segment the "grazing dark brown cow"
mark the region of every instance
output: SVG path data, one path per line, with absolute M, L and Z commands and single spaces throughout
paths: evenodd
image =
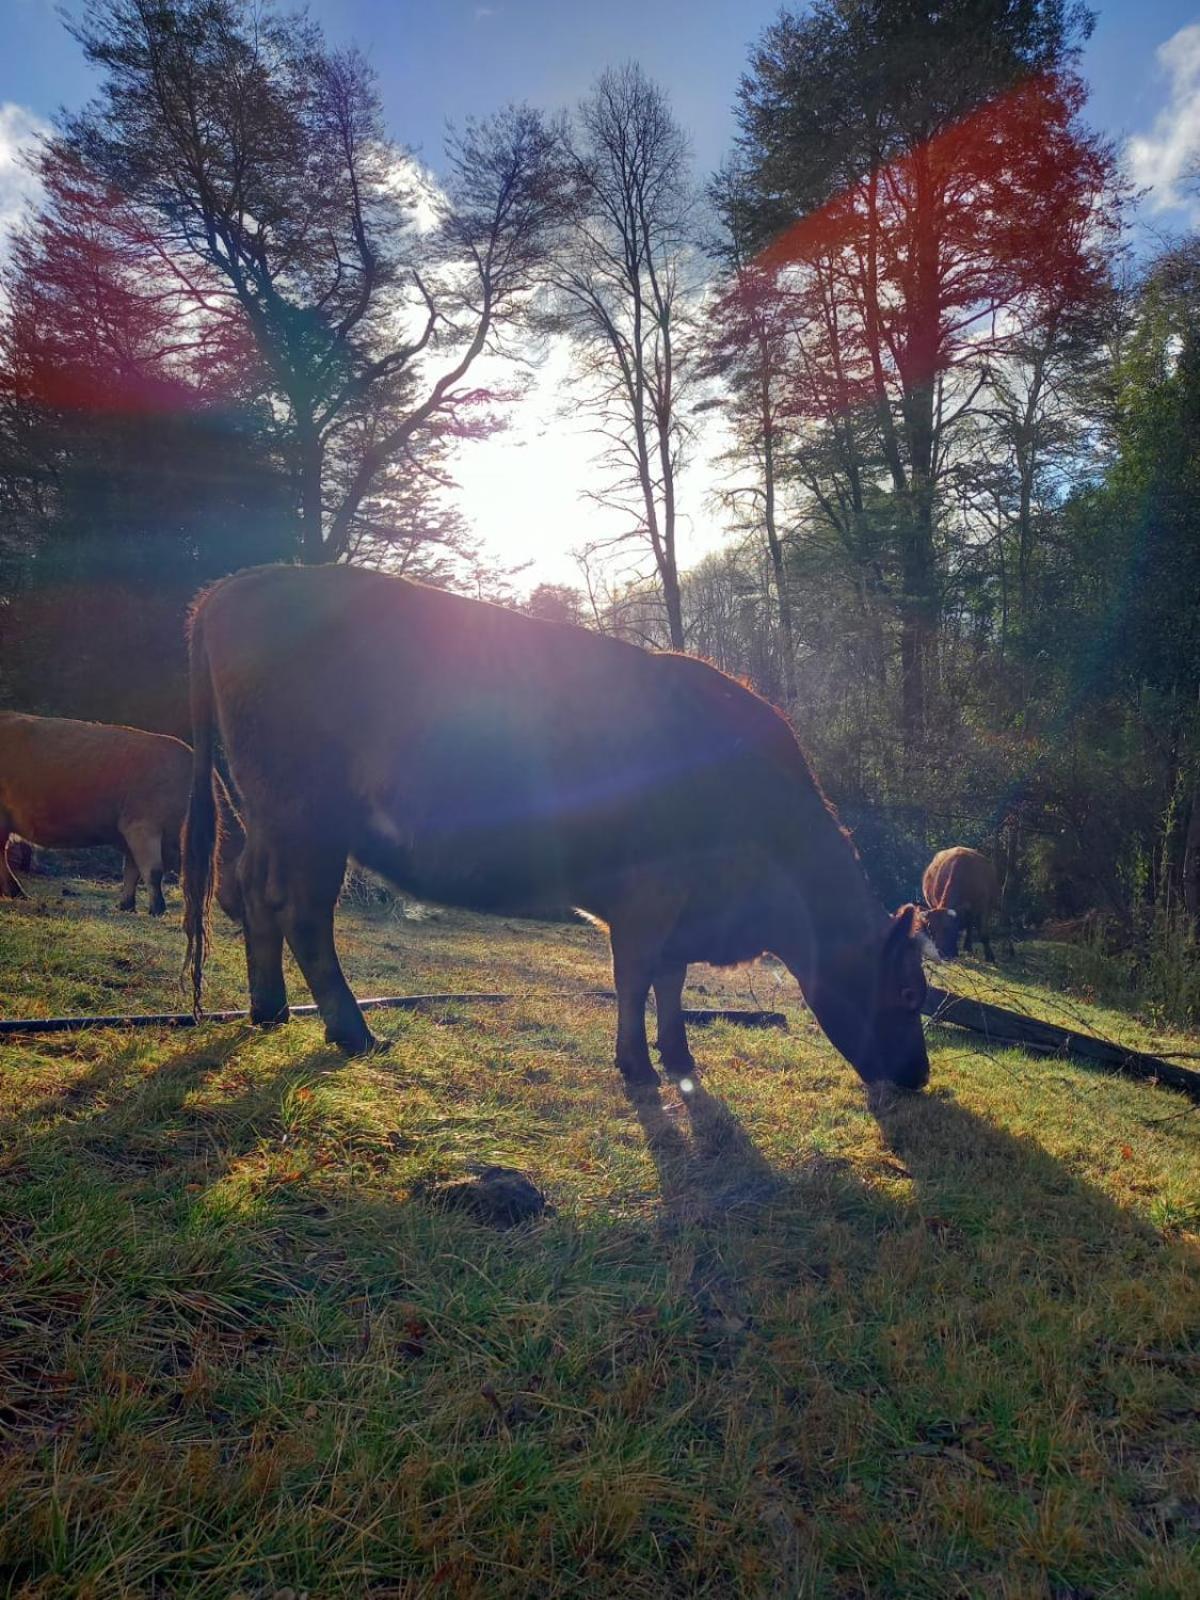
M 139 878 L 149 887 L 151 916 L 166 910 L 161 887 L 163 871 L 179 869 L 180 837 L 191 783 L 192 759 L 190 748 L 178 739 L 120 726 L 0 711 L 0 897 L 24 898 L 24 890 L 7 863 L 7 843 L 11 832 L 41 847 L 72 849 L 106 845 L 121 848 L 126 860 L 120 909 L 134 911 Z M 232 864 L 240 845 L 240 830 L 219 784 L 223 808 L 229 817 L 217 898 L 231 916 L 238 914 L 236 873 Z
M 577 905 L 609 926 L 618 999 L 617 1064 L 628 1081 L 656 1081 L 645 1034 L 645 1002 L 656 991 L 659 1049 L 668 1071 L 693 1067 L 680 1007 L 688 963 L 733 964 L 772 950 L 790 967 L 827 1035 L 864 1077 L 919 1088 L 929 1075 L 920 1011 L 926 990 L 911 906 L 890 918 L 872 894 L 855 851 L 820 792 L 790 727 L 772 707 L 718 670 L 688 656 L 654 653 L 565 624 L 539 620 L 406 581 L 351 567 L 253 569 L 218 583 L 197 602 L 190 639 L 195 778 L 184 845 L 185 915 L 199 1006 L 214 820 L 210 775 L 215 733 L 220 732 L 242 803 L 247 846 L 240 866 L 252 1019 L 268 1025 L 288 1016 L 281 952 L 286 939 L 317 1001 L 329 1040 L 354 1053 L 374 1044 L 338 962 L 332 930 L 335 903 L 349 855 L 423 898 L 485 910 Z
M 971 952 L 973 935 L 978 932 L 987 960 L 995 961 L 989 937 L 990 921 L 1000 902 L 1000 884 L 992 863 L 978 851 L 959 846 L 940 851 L 933 859 L 923 874 L 922 887 L 928 909 L 922 912 L 923 922 L 939 954 L 946 959 L 953 959 L 958 954 L 958 941 L 961 934 L 967 954 Z

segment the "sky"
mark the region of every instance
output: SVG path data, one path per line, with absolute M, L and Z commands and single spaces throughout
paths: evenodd
M 334 44 L 359 44 L 377 71 L 391 133 L 437 171 L 446 125 L 516 100 L 555 110 L 575 103 L 605 66 L 634 58 L 669 91 L 678 121 L 690 132 L 698 177 L 717 166 L 734 136 L 733 104 L 750 45 L 779 12 L 778 0 L 423 0 L 310 0 L 308 10 Z M 1187 195 L 1181 181 L 1200 156 L 1200 11 L 1195 0 L 1114 0 L 1096 6 L 1099 21 L 1081 62 L 1090 90 L 1087 119 L 1116 143 L 1131 179 L 1148 192 L 1138 211 L 1138 242 L 1143 249 L 1200 221 L 1200 198 Z M 579 486 L 587 479 L 593 446 L 569 415 L 566 360 L 554 352 L 505 433 L 466 447 L 457 469 L 464 511 L 488 549 L 509 564 L 530 563 L 519 581 L 579 581 L 572 550 L 613 529 L 604 514 L 579 502 Z M 18 160 L 21 146 L 63 106 L 73 108 L 87 99 L 92 83 L 88 67 L 63 25 L 59 0 L 0 0 L 4 45 L 0 58 L 0 242 L 29 189 Z M 685 563 L 720 543 L 721 530 L 707 501 L 716 479 L 702 454 L 682 486 Z M 66 13 L 80 14 L 80 0 L 66 0 Z

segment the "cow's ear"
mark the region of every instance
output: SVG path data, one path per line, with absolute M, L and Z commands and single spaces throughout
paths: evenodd
M 916 906 L 910 903 L 899 908 L 892 918 L 891 926 L 886 941 L 888 947 L 894 947 L 906 941 L 911 936 L 918 913 Z

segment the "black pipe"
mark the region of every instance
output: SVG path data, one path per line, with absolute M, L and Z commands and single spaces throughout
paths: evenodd
M 190 1028 L 200 1024 L 242 1021 L 250 1018 L 248 1010 L 229 1010 L 205 1013 L 198 1017 L 190 1013 L 171 1013 L 19 1019 L 0 1019 L 0 1036 L 57 1033 L 96 1028 Z M 519 999 L 594 999 L 610 1001 L 616 999 L 614 991 L 596 990 L 564 995 L 477 992 L 429 994 L 368 998 L 357 1002 L 362 1010 L 422 1010 L 463 1003 L 474 1004 L 497 1004 Z M 719 1021 L 729 1021 L 752 1027 L 787 1027 L 783 1013 L 726 1009 L 698 1009 L 683 1011 L 684 1021 L 700 1026 Z M 291 1017 L 317 1016 L 319 1008 L 312 1004 L 291 1006 Z
M 998 1046 L 1015 1046 L 1042 1056 L 1069 1055 L 1134 1078 L 1162 1082 L 1200 1101 L 1200 1074 L 1155 1056 L 1120 1046 L 1099 1037 L 1071 1030 L 930 986 L 922 1011 L 932 1022 L 955 1025 L 983 1035 Z M 0 1019 L 0 1037 L 67 1032 L 96 1028 L 189 1028 L 204 1023 L 223 1023 L 248 1020 L 248 1010 L 227 1010 L 195 1016 L 190 1013 L 133 1014 L 122 1016 L 88 1016 L 35 1019 Z M 424 1010 L 458 1004 L 498 1004 L 520 999 L 589 999 L 614 1001 L 613 990 L 590 990 L 571 994 L 468 992 L 368 998 L 358 1002 L 362 1010 Z M 684 1022 L 700 1026 L 725 1020 L 749 1027 L 787 1028 L 785 1014 L 769 1011 L 709 1008 L 683 1010 Z M 319 1014 L 314 1004 L 292 1006 L 290 1016 L 307 1017 Z

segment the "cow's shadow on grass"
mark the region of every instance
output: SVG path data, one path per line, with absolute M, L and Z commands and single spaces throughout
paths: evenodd
M 38 1123 L 62 1121 L 64 1133 L 91 1120 L 108 1127 L 147 1111 L 153 1121 L 177 1108 L 187 1096 L 227 1063 L 245 1042 L 248 1029 L 234 1029 L 202 1040 L 191 1034 L 178 1034 L 179 1047 L 145 1073 L 139 1071 L 139 1063 L 157 1042 L 149 1033 L 129 1032 L 113 1047 L 103 1034 L 62 1033 L 37 1041 L 35 1069 L 44 1071 L 51 1084 L 45 1091 L 30 1094 L 15 1113 L 0 1119 L 0 1150 L 19 1140 L 22 1130 Z M 19 1047 L 10 1039 L 0 1052 L 0 1071 Z M 83 1071 L 70 1071 L 83 1049 L 88 1050 L 89 1063 Z M 58 1075 L 55 1070 L 60 1062 L 68 1070 Z
M 935 1230 L 956 1230 L 963 1241 L 1006 1244 L 1016 1253 L 1040 1250 L 1091 1259 L 1099 1269 L 1118 1243 L 1146 1263 L 1187 1249 L 1168 1241 L 1137 1212 L 1118 1205 L 1095 1186 L 1078 1177 L 1031 1136 L 1014 1135 L 964 1106 L 950 1091 L 936 1087 L 920 1095 L 882 1094 L 872 1108 L 884 1142 L 911 1176 L 919 1215 Z M 988 1052 L 980 1051 L 981 1066 Z
M 919 1220 L 956 1231 L 966 1240 L 1009 1240 L 1020 1251 L 1037 1245 L 1101 1260 L 1116 1239 L 1133 1245 L 1144 1264 L 1186 1247 L 1164 1241 L 1159 1231 L 1076 1175 L 1032 1138 L 1018 1138 L 968 1109 L 942 1089 L 915 1096 L 885 1093 L 872 1106 L 884 1142 L 913 1188 L 901 1198 L 847 1160 L 817 1154 L 783 1172 L 773 1165 L 729 1106 L 694 1079 L 676 1093 L 655 1088 L 626 1094 L 656 1169 L 661 1210 L 654 1226 L 667 1231 L 719 1225 L 725 1233 L 762 1226 L 762 1214 L 790 1210 L 813 1215 L 835 1198 L 841 1215 L 861 1215 L 865 1231 L 876 1237 Z M 0 1123 L 0 1151 L 12 1151 L 19 1165 L 6 1176 L 10 1193 L 35 1158 L 48 1169 L 55 1160 L 101 1162 L 117 1174 L 151 1170 L 212 1184 L 250 1151 L 289 1141 L 280 1108 L 293 1089 L 352 1070 L 336 1052 L 322 1046 L 237 1075 L 215 1104 L 192 1098 L 262 1035 L 246 1027 L 178 1037 L 178 1047 L 150 1068 L 138 1069 L 140 1039 L 135 1036 Z M 376 1132 L 368 1139 L 377 1171 L 389 1146 Z M 427 1199 L 407 1200 L 399 1189 L 390 1205 L 428 1204 Z M 298 1195 L 307 1181 L 303 1172 L 292 1180 Z M 31 1142 L 29 1127 L 49 1122 Z
M 873 1239 L 918 1222 L 969 1241 L 1009 1241 L 1020 1252 L 1035 1248 L 1095 1262 L 1098 1270 L 1118 1238 L 1149 1268 L 1154 1260 L 1187 1250 L 1071 1172 L 1032 1138 L 1018 1138 L 966 1108 L 944 1089 L 913 1096 L 884 1092 L 871 1106 L 884 1142 L 913 1188 L 901 1199 L 844 1159 L 817 1154 L 783 1172 L 773 1165 L 729 1106 L 694 1079 L 683 1089 L 628 1092 L 627 1097 L 656 1170 L 661 1209 L 654 1225 L 661 1233 L 718 1226 L 726 1234 L 762 1230 L 764 1219 L 789 1211 L 813 1217 L 832 1204 L 840 1215 L 859 1218 Z M 101 1163 L 117 1176 L 149 1171 L 214 1184 L 250 1151 L 289 1141 L 280 1108 L 292 1090 L 354 1069 L 328 1047 L 287 1055 L 236 1080 L 216 1104 L 198 1104 L 193 1097 L 263 1035 L 246 1027 L 179 1037 L 179 1046 L 150 1068 L 138 1070 L 140 1040 L 135 1036 L 0 1123 L 0 1151 L 13 1151 L 17 1168 L 0 1176 L 12 1191 L 36 1157 L 48 1170 L 55 1161 Z M 399 1197 L 383 1206 L 428 1205 L 429 1188 L 416 1185 L 417 1199 Z M 375 1133 L 369 1138 L 376 1172 L 388 1147 Z M 297 1197 L 306 1186 L 303 1172 L 291 1180 Z M 27 1129 L 51 1121 L 30 1145 Z
M 767 1201 L 780 1192 L 782 1181 L 729 1106 L 709 1093 L 696 1078 L 688 1078 L 678 1090 L 678 1100 L 665 1100 L 656 1086 L 626 1091 L 657 1169 L 666 1218 L 693 1220 L 731 1214 Z
M 1136 1364 L 1145 1345 L 1164 1376 L 1184 1379 L 1200 1358 L 1187 1320 L 1200 1318 L 1200 1295 L 1194 1289 L 1200 1255 L 1191 1244 L 1167 1237 L 1136 1210 L 1119 1205 L 1029 1136 L 1016 1135 L 972 1111 L 944 1087 L 913 1095 L 886 1090 L 867 1099 L 881 1136 L 880 1160 L 854 1161 L 815 1153 L 782 1171 L 771 1165 L 730 1108 L 698 1085 L 674 1103 L 657 1090 L 629 1096 L 658 1171 L 662 1200 L 659 1228 L 669 1235 L 688 1229 L 723 1241 L 771 1238 L 795 1250 L 797 1274 L 812 1266 L 805 1253 L 813 1248 L 822 1271 L 844 1268 L 853 1284 L 887 1279 L 902 1256 L 922 1257 L 933 1281 L 942 1279 L 941 1258 L 953 1263 L 952 1280 L 968 1321 L 979 1311 L 980 1326 L 991 1316 L 1001 1330 L 1010 1316 L 1017 1349 L 1036 1323 L 1043 1298 L 1063 1307 L 1079 1300 L 1083 1358 L 1089 1336 Z M 844 1259 L 831 1261 L 823 1224 L 843 1223 Z M 739 1311 L 757 1316 L 753 1281 L 742 1287 Z M 986 1050 L 980 1050 L 980 1070 L 995 1070 Z M 1112 1315 L 1105 1326 L 1097 1319 L 1106 1303 Z M 1069 1337 L 1058 1325 L 1054 1337 Z
M 18 1158 L 0 1181 L 0 1314 L 9 1292 L 21 1337 L 0 1422 L 25 1451 L 67 1459 L 114 1491 L 90 1491 L 55 1550 L 32 1521 L 9 1557 L 20 1582 L 87 1576 L 87 1544 L 124 1511 L 154 1532 L 161 1573 L 187 1588 L 182 1529 L 200 1515 L 223 1527 L 237 1497 L 263 1520 L 238 1581 L 349 1592 L 364 1565 L 436 1584 L 456 1561 L 462 1593 L 484 1593 L 487 1573 L 452 1526 L 440 1534 L 429 1512 L 478 1493 L 469 1471 L 494 1475 L 496 1504 L 511 1504 L 509 1566 L 538 1562 L 539 1543 L 615 1485 L 635 1505 L 685 1507 L 688 1496 L 629 1486 L 690 1473 L 736 1532 L 704 1553 L 683 1510 L 657 1511 L 681 1568 L 662 1593 L 743 1592 L 733 1560 L 739 1545 L 772 1538 L 794 1560 L 793 1504 L 820 1505 L 821 1538 L 836 1543 L 840 1486 L 887 1456 L 881 1502 L 901 1529 L 924 1484 L 904 1463 L 938 1458 L 940 1469 L 1024 1495 L 1030 1414 L 1075 1400 L 1120 1430 L 1126 1403 L 1140 1409 L 1147 1449 L 1165 1451 L 1151 1413 L 1186 1406 L 1186 1314 L 1170 1305 L 1197 1276 L 1195 1260 L 1043 1150 L 976 1115 L 944 1091 L 880 1099 L 874 1108 L 889 1168 L 816 1154 L 781 1171 L 727 1105 L 701 1085 L 629 1097 L 659 1182 L 656 1205 L 565 1204 L 535 1223 L 501 1233 L 414 1196 L 398 1143 L 339 1102 L 328 1130 L 312 1122 L 313 1089 L 355 1070 L 326 1048 L 273 1050 L 242 1028 L 182 1038 L 158 1065 L 139 1069 L 118 1050 L 2 1127 Z M 420 1534 L 398 1562 L 395 1503 L 410 1493 Z M 589 1580 L 614 1593 L 640 1536 L 633 1522 L 609 1576 Z M 995 1416 L 960 1418 L 955 1408 L 982 1404 L 996 1394 Z M 205 1480 L 201 1455 L 217 1440 L 222 1470 Z M 149 1476 L 137 1453 L 152 1431 L 156 1466 Z M 576 1545 L 555 1546 L 562 1571 L 574 1571 Z M 574 1500 L 581 1458 L 600 1463 Z M 348 1483 L 359 1498 L 353 1519 L 339 1498 Z M 410 1464 L 425 1449 L 429 1487 Z M 305 1485 L 289 1522 L 290 1484 Z M 981 1546 L 976 1577 L 997 1558 Z M 1055 1444 L 1069 1469 L 1075 1441 Z

